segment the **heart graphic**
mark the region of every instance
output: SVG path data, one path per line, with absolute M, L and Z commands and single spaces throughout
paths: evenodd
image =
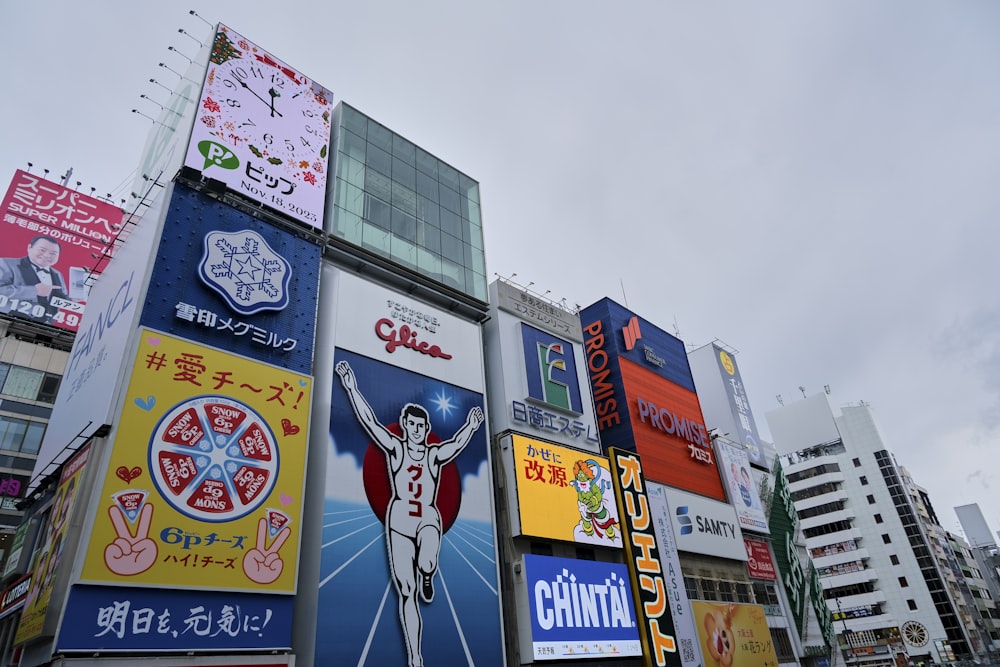
M 281 420 L 282 428 L 285 436 L 289 436 L 294 435 L 299 433 L 300 427 L 296 425 L 293 425 L 289 419 L 286 418 Z
M 116 471 L 116 476 L 121 479 L 127 484 L 138 477 L 143 473 L 139 467 L 134 467 L 130 470 L 124 466 L 119 466 Z
M 286 494 L 282 493 L 280 496 L 280 501 L 283 506 L 287 506 L 293 501 L 292 497 Z
M 156 400 L 154 396 L 150 395 L 146 399 L 138 398 L 134 399 L 134 403 L 140 408 L 145 411 L 149 411 L 156 405 Z
M 158 337 L 149 337 L 151 338 L 147 338 L 147 342 L 154 347 L 158 346 L 158 345 L 161 341 L 162 340 Z

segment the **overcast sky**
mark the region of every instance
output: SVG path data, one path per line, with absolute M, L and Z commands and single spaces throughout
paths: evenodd
M 758 423 L 767 437 L 765 412 L 829 385 L 834 406 L 865 401 L 875 408 L 889 447 L 929 493 L 945 529 L 959 529 L 952 506 L 978 502 L 994 532 L 1000 529 L 1000 361 L 996 255 L 1000 242 L 1000 2 L 846 1 L 817 2 L 633 2 L 620 5 L 575 1 L 438 2 L 161 2 L 52 0 L 48 2 L 0 2 L 0 55 L 5 65 L 0 130 L 0 182 L 5 187 L 16 168 L 50 169 L 53 180 L 71 167 L 83 190 L 126 198 L 151 121 L 130 112 L 159 113 L 141 94 L 165 102 L 175 77 L 188 63 L 168 46 L 190 55 L 214 32 L 188 9 L 214 24 L 221 20 L 355 106 L 481 182 L 488 270 L 555 299 L 585 306 L 608 295 L 696 348 L 718 338 L 735 350 Z

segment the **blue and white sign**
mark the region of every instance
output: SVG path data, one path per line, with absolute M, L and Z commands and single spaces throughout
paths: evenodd
M 603 659 L 642 655 L 642 651 L 627 567 L 623 564 L 549 557 L 525 554 L 524 569 L 527 581 L 532 633 L 534 660 Z
M 55 652 L 80 651 L 178 651 L 263 650 L 290 649 L 291 641 L 293 596 L 269 596 L 228 592 L 200 591 L 195 597 L 187 590 L 132 588 L 76 585 L 72 588 L 67 604 L 65 618 L 74 620 L 62 623 Z
M 233 233 L 212 230 L 204 237 L 204 254 L 199 267 L 199 274 L 203 282 L 222 296 L 233 311 L 249 316 L 263 310 L 282 310 L 288 305 L 288 284 L 291 277 L 291 268 L 288 262 L 271 248 L 263 237 L 251 230 L 243 230 Z

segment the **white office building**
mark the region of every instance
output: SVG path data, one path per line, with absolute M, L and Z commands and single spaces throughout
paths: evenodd
M 882 437 L 871 408 L 865 404 L 842 407 L 836 415 L 826 394 L 817 394 L 765 414 L 783 465 L 799 519 L 831 612 L 845 662 L 862 666 L 942 664 L 971 656 L 972 645 L 951 595 L 903 472 Z

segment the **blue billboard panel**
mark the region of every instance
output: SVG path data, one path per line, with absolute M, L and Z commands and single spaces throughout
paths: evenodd
M 522 322 L 521 328 L 524 359 L 529 397 L 536 401 L 578 414 L 583 412 L 582 401 L 573 344 L 569 341 Z
M 321 251 L 320 246 L 177 183 L 169 207 L 141 317 L 141 324 L 184 338 L 303 373 L 311 373 Z
M 627 566 L 623 564 L 540 556 L 526 554 L 524 558 L 531 622 L 532 642 L 535 660 L 604 659 L 643 655 Z
M 692 392 L 696 391 L 692 374 L 683 342 L 608 298 L 604 298 L 581 311 L 580 315 L 588 356 L 593 344 L 599 337 L 608 354 L 627 359 Z
M 335 352 L 324 517 L 317 617 L 316 664 L 414 665 L 503 665 L 497 569 L 490 499 L 490 470 L 482 393 L 340 348 Z M 455 345 L 445 345 L 443 328 L 437 333 L 443 350 L 456 350 L 454 360 L 461 360 Z M 388 360 L 400 354 L 386 352 L 383 344 L 382 353 Z M 436 358 L 443 367 L 454 359 Z
M 75 585 L 71 588 L 64 617 L 73 621 L 62 623 L 55 652 L 90 652 L 269 650 L 288 650 L 291 644 L 293 597 L 236 593 L 232 592 Z

